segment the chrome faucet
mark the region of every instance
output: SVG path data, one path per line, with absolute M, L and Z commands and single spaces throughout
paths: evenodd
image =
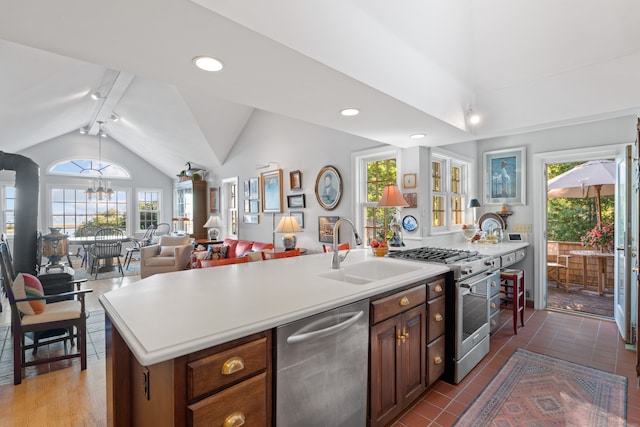
M 340 226 L 345 222 L 350 223 L 354 236 L 357 245 L 361 245 L 362 241 L 359 235 L 356 230 L 356 228 L 352 221 L 346 218 L 341 218 L 334 224 L 333 235 L 332 257 L 331 264 L 331 269 L 340 269 L 340 263 L 345 260 L 350 250 L 348 250 L 343 256 L 339 255 L 338 247 L 339 231 Z

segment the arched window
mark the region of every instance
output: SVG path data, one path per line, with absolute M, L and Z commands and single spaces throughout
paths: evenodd
M 65 161 L 59 162 L 55 164 L 49 169 L 49 173 L 68 176 L 74 176 L 79 175 L 91 177 L 96 177 L 100 176 L 104 178 L 132 178 L 129 172 L 121 166 L 113 163 L 105 162 L 99 162 L 95 160 L 83 159 L 72 159 Z

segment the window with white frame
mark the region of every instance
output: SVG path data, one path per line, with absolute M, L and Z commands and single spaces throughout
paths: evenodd
M 161 208 L 160 203 L 160 198 L 161 192 L 152 190 L 139 190 L 137 193 L 137 206 L 138 218 L 137 231 L 142 231 L 147 229 L 151 225 L 157 226 Z
M 72 237 L 77 234 L 82 235 L 82 229 L 89 225 L 117 227 L 125 231 L 127 230 L 127 203 L 128 195 L 126 191 L 115 191 L 110 199 L 106 198 L 102 199 L 88 196 L 83 188 L 57 186 L 50 189 L 51 227 L 60 228 L 62 232 Z
M 468 197 L 470 162 L 462 159 L 436 152 L 432 152 L 431 159 L 431 229 L 432 233 L 448 231 L 459 228 L 465 221 L 465 207 Z
M 15 187 L 6 185 L 2 187 L 1 192 L 3 202 L 2 207 L 2 232 L 8 235 L 14 235 L 15 217 L 15 196 L 16 192 Z
M 361 155 L 356 157 L 356 162 L 360 178 L 358 182 L 359 187 L 357 193 L 359 209 L 357 221 L 364 237 L 364 242 L 367 246 L 372 239 L 388 240 L 391 235 L 389 225 L 397 208 L 381 208 L 376 206 L 381 197 L 385 186 L 392 184 L 397 184 L 398 150 L 386 150 L 379 152 L 375 151 L 370 154 Z

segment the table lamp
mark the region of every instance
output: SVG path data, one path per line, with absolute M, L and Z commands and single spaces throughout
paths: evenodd
M 475 226 L 476 222 L 476 211 L 478 207 L 481 207 L 481 205 L 477 199 L 470 199 L 468 206 L 468 208 L 474 209 L 473 210 L 473 223 Z
M 294 216 L 288 215 L 282 217 L 278 225 L 274 230 L 274 232 L 281 233 L 286 233 L 282 239 L 283 245 L 286 251 L 295 249 L 297 241 L 296 237 L 293 233 L 303 231 Z
M 378 203 L 377 207 L 408 207 L 409 205 L 402 195 L 397 185 L 394 184 L 388 185 L 384 188 L 382 197 Z M 401 247 L 405 245 L 402 239 L 402 226 L 399 220 L 397 209 L 392 216 L 392 220 L 389 226 L 392 232 L 392 236 L 388 243 L 390 247 Z
M 203 228 L 208 228 L 208 239 L 214 241 L 218 240 L 220 233 L 219 227 L 220 228 L 224 226 L 221 219 L 218 215 L 211 215 L 203 226 Z

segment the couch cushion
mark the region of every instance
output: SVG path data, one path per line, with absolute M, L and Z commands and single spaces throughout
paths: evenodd
M 238 241 L 235 252 L 237 254 L 234 256 L 239 257 L 244 256 L 247 252 L 251 251 L 253 245 L 253 241 L 239 240 Z
M 246 255 L 249 261 L 249 262 L 262 261 L 265 259 L 264 254 L 262 251 L 257 251 L 259 252 L 250 252 Z
M 176 259 L 172 256 L 156 256 L 146 259 L 145 263 L 145 267 L 164 266 L 176 266 Z
M 12 290 L 16 299 L 21 299 L 31 297 L 35 297 L 44 296 L 43 286 L 38 278 L 30 274 L 21 272 L 16 276 Z M 26 315 L 34 315 L 39 314 L 45 311 L 45 300 L 33 300 L 35 301 L 18 302 L 17 305 L 19 310 Z
M 237 257 L 236 251 L 236 247 L 238 242 L 238 240 L 226 238 L 223 243 L 224 246 L 228 246 L 227 254 L 227 258 L 233 258 Z
M 160 246 L 160 252 L 158 256 L 161 257 L 174 257 L 175 255 L 175 249 L 181 247 L 179 246 Z
M 205 254 L 203 259 L 210 260 L 216 260 L 226 258 L 227 252 L 229 248 L 228 246 L 217 246 L 209 245 L 209 247 Z
M 255 252 L 259 251 L 263 251 L 266 249 L 273 249 L 274 247 L 275 246 L 271 243 L 255 242 L 254 241 L 252 248 L 253 251 Z

